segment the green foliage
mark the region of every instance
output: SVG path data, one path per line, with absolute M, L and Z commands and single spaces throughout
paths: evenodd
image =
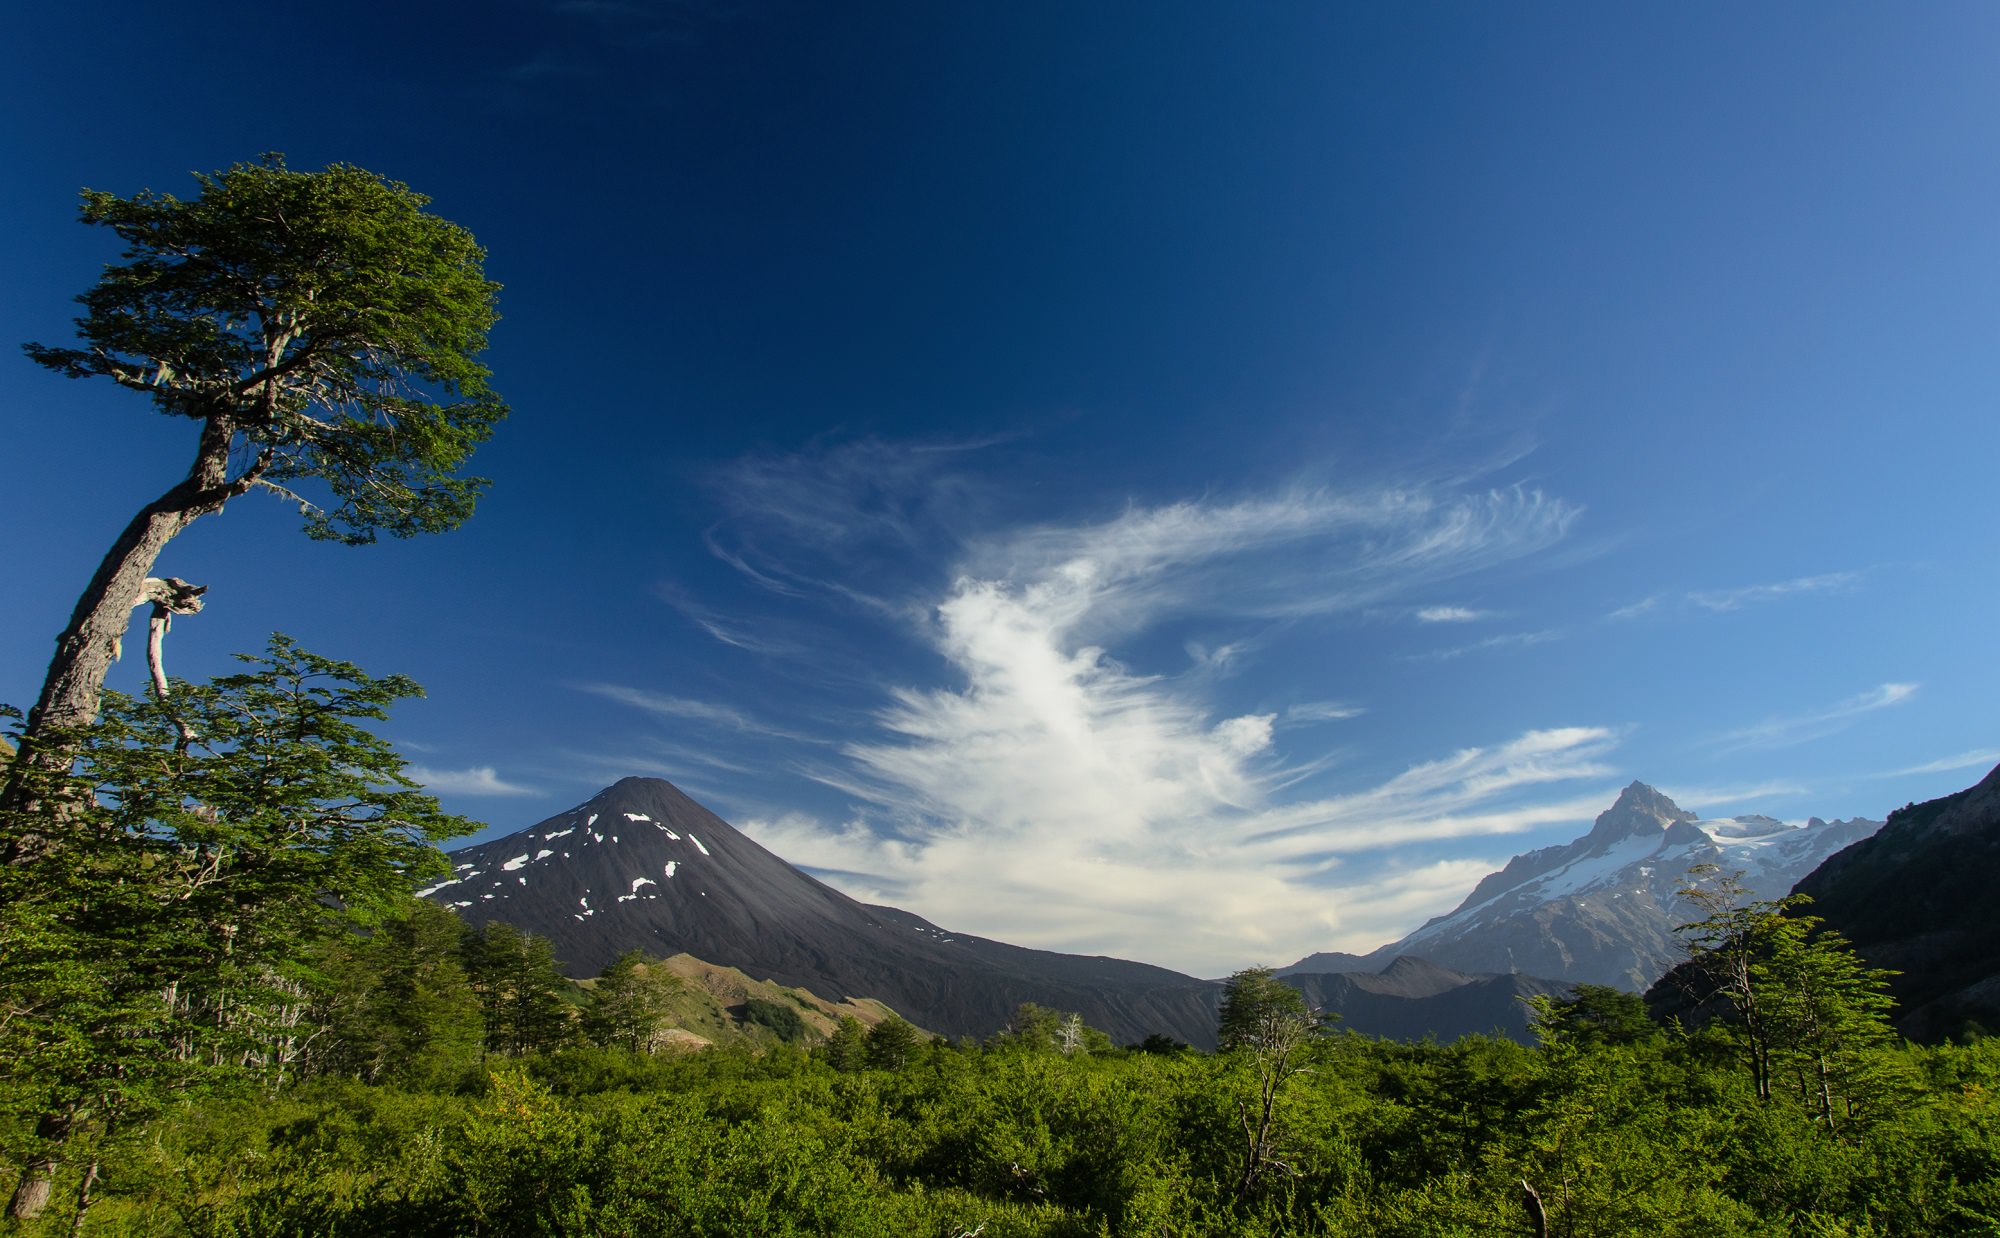
M 412 897 L 398 917 L 378 926 L 370 936 L 348 936 L 330 945 L 324 967 L 335 985 L 320 1013 L 326 1028 L 313 1059 L 318 1072 L 349 1075 L 369 1083 L 394 1082 L 417 1087 L 450 1088 L 476 1068 L 483 1054 L 485 1027 L 480 1004 L 459 957 L 463 927 L 450 910 Z
M 659 1047 L 660 1034 L 665 1025 L 670 999 L 680 988 L 679 980 L 647 961 L 643 953 L 632 950 L 604 968 L 591 991 L 592 1005 L 584 1017 L 584 1032 L 594 1043 L 635 1052 L 650 1052 Z
M 575 1041 L 580 1020 L 574 986 L 560 973 L 550 941 L 498 921 L 467 930 L 460 944 L 464 966 L 484 1017 L 488 1051 L 512 1057 L 555 1050 Z
M 1248 1194 L 1239 1189 L 1243 1133 L 1234 1100 L 1254 1084 L 1252 1054 L 919 1053 L 903 1070 L 842 1074 L 815 1056 L 730 1050 L 652 1057 L 573 1049 L 496 1070 L 479 1097 L 347 1083 L 312 1083 L 256 1105 L 217 1097 L 161 1115 L 144 1136 L 108 1152 L 105 1202 L 90 1231 L 107 1234 L 523 1235 L 948 1234 L 1086 1236 L 1464 1235 L 1530 1233 L 1522 1182 L 1538 1191 L 1553 1233 L 1581 1238 L 1797 1234 L 1964 1235 L 1993 1233 L 2000 1189 L 2000 1046 L 1867 1049 L 1915 1082 L 1916 1091 L 1891 1113 L 1835 1131 L 1758 1098 L 1732 1063 L 1712 1063 L 1693 1042 L 1657 1036 L 1615 1045 L 1575 1037 L 1534 1050 L 1500 1039 L 1400 1046 L 1346 1035 L 1326 1042 L 1286 1094 L 1284 1173 L 1268 1172 Z M 587 1060 L 634 1063 L 634 1070 L 579 1091 Z
M 810 1029 L 795 1008 L 762 998 L 752 997 L 745 1001 L 743 1015 L 745 1021 L 767 1029 L 785 1043 L 796 1044 L 805 1041 L 810 1035 Z
M 1712 865 L 1693 871 L 1696 882 L 1685 893 L 1709 915 L 1680 929 L 1694 950 L 1682 982 L 1697 985 L 1696 1000 L 1727 1005 L 1732 1017 L 1724 1032 L 1738 1043 L 1760 1100 L 1791 1097 L 1830 1129 L 1877 1109 L 1901 1088 L 1896 1072 L 1879 1068 L 1867 1051 L 1893 1042 L 1887 972 L 1864 966 L 1841 935 L 1824 929 L 1821 919 L 1801 913 L 1810 900 L 1802 894 L 1776 901 L 1744 901 L 1740 882 L 1725 877 L 1704 888 L 1700 882 L 1716 877 Z
M 1321 1019 L 1308 1009 L 1303 993 L 1277 979 L 1272 968 L 1258 967 L 1237 972 L 1225 982 L 1218 1023 L 1218 1042 L 1223 1051 L 1240 1048 L 1255 1050 L 1297 1040 L 1319 1025 Z
M 820 1056 L 836 1071 L 851 1073 L 867 1068 L 866 1030 L 859 1020 L 850 1016 L 841 1018 L 835 1031 L 820 1048 Z
M 1617 1045 L 1637 1043 L 1659 1033 L 1647 1013 L 1644 997 L 1637 994 L 1607 986 L 1585 983 L 1575 986 L 1569 997 L 1560 999 L 1541 996 L 1529 1000 L 1535 1011 L 1536 1025 L 1544 1040 L 1560 1037 L 1578 1044 L 1599 1045 Z
M 1060 1053 L 1064 1055 L 1108 1052 L 1112 1047 L 1109 1037 L 1099 1029 L 1089 1027 L 1077 1013 L 1054 1010 L 1030 1002 L 1019 1004 L 1006 1027 L 992 1037 L 991 1044 L 996 1048 L 1018 1051 Z
M 869 1068 L 883 1070 L 902 1070 L 910 1064 L 923 1045 L 923 1038 L 915 1028 L 899 1017 L 892 1016 L 883 1020 L 868 1031 L 864 1039 L 864 1053 Z
M 292 171 L 276 155 L 195 178 L 201 191 L 192 200 L 147 190 L 127 199 L 94 189 L 83 192 L 82 221 L 111 229 L 126 245 L 123 263 L 107 267 L 97 286 L 80 296 L 79 349 L 26 345 L 32 360 L 69 377 L 104 377 L 150 398 L 161 412 L 205 422 L 248 445 L 235 494 L 255 484 L 318 483 L 331 500 L 301 504 L 309 534 L 356 542 L 453 528 L 467 517 L 483 481 L 456 475 L 468 455 L 506 413 L 481 362 L 498 286 L 483 276 L 484 253 L 466 230 L 427 212 L 428 198 L 348 164 L 313 172 Z
M 404 910 L 326 953 L 327 1074 L 251 1096 L 193 1087 L 124 1138 L 87 1132 L 105 1196 L 87 1231 L 109 1235 L 850 1235 L 901 1234 L 1036 1238 L 1273 1238 L 1277 1235 L 1461 1236 L 1532 1232 L 1530 1189 L 1554 1235 L 1588 1238 L 1868 1234 L 1907 1238 L 1994 1233 L 2000 1226 L 2000 1041 L 1922 1049 L 1873 1035 L 1869 977 L 1807 923 L 1761 927 L 1765 948 L 1748 964 L 1769 1028 L 1775 1089 L 1762 1096 L 1741 1065 L 1741 1029 L 1722 1022 L 1691 1035 L 1658 1034 L 1635 1023 L 1630 995 L 1588 990 L 1541 1004 L 1539 1047 L 1488 1037 L 1409 1045 L 1319 1034 L 1319 1022 L 1253 971 L 1230 986 L 1251 1030 L 1224 1053 L 1062 1052 L 1063 1013 L 1029 1006 L 985 1049 L 925 1047 L 907 1023 L 846 1021 L 811 1054 L 780 1042 L 759 1053 L 739 1043 L 686 1054 L 637 1052 L 604 991 L 657 970 L 629 957 L 606 970 L 582 1019 L 566 1013 L 553 1050 L 523 1040 L 488 1073 L 420 1065 L 467 1060 L 470 1005 L 545 972 L 544 945 L 502 928 L 453 938 L 448 913 Z M 437 1046 L 413 1034 L 421 1010 L 456 1009 L 464 1033 Z M 1831 1122 L 1813 1090 L 1823 1052 L 1836 1105 Z M 32 1106 L 0 1124 L 18 1144 L 36 1115 Z M 84 1158 L 74 1157 L 59 1187 L 74 1194 Z
M 35 830 L 55 845 L 52 856 L 0 869 L 0 1110 L 16 1121 L 0 1133 L 16 1155 L 41 1158 L 74 1139 L 117 1130 L 190 1091 L 254 1084 L 273 1088 L 310 1066 L 315 1036 L 312 1010 L 332 981 L 320 965 L 355 932 L 406 909 L 412 880 L 444 866 L 430 839 L 467 832 L 472 823 L 444 814 L 403 775 L 401 758 L 362 725 L 420 690 L 401 676 L 377 679 L 273 636 L 264 656 L 241 656 L 256 669 L 175 690 L 173 715 L 155 703 L 107 693 L 102 720 L 65 738 L 75 768 L 27 771 L 39 811 L 8 808 L 0 844 Z

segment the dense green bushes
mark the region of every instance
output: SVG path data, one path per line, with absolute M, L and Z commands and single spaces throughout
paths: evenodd
M 1405 1235 L 1531 1234 L 1523 1182 L 1539 1192 L 1555 1235 L 1990 1234 L 2000 1223 L 2000 1043 L 1872 1050 L 1913 1084 L 1903 1103 L 1831 1132 L 1808 1101 L 1757 1098 L 1749 1081 L 1705 1039 L 1663 1035 L 1621 1044 L 1561 1038 L 1537 1050 L 1479 1037 L 1450 1044 L 1398 1045 L 1339 1035 L 1311 1049 L 1309 1069 L 1286 1094 L 1277 1138 L 1289 1170 L 1240 1189 L 1245 1142 L 1237 1101 L 1258 1095 L 1249 1056 L 920 1046 L 901 1070 L 844 1071 L 799 1050 L 715 1050 L 675 1057 L 586 1048 L 494 1065 L 474 1091 L 432 1091 L 329 1080 L 299 1086 L 275 1101 L 213 1100 L 174 1111 L 105 1156 L 101 1198 L 85 1232 L 136 1235 L 857 1235 Z M 69 1220 L 55 1207 L 42 1224 L 63 1233 Z

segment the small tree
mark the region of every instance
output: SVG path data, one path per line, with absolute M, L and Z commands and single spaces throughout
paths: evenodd
M 96 716 L 103 680 L 153 565 L 167 542 L 196 519 L 257 488 L 298 501 L 310 536 L 354 542 L 451 529 L 467 517 L 483 482 L 457 472 L 506 411 L 476 357 L 485 348 L 497 287 L 482 272 L 484 254 L 466 230 L 424 211 L 428 198 L 347 164 L 312 173 L 291 171 L 275 156 L 196 178 L 201 193 L 188 201 L 148 190 L 130 198 L 84 190 L 82 222 L 109 228 L 126 244 L 123 259 L 78 299 L 86 311 L 76 322 L 81 347 L 25 346 L 30 359 L 70 378 L 101 377 L 150 399 L 159 412 L 195 423 L 197 447 L 186 475 L 137 512 L 112 544 L 73 610 L 25 728 L 24 756 L 54 733 L 81 727 Z M 0 802 L 19 801 L 19 761 Z
M 407 678 L 375 679 L 274 636 L 252 671 L 175 691 L 178 719 L 156 703 L 108 693 L 102 721 L 62 737 L 75 769 L 32 771 L 34 795 L 70 808 L 55 820 L 0 808 L 0 840 L 14 842 L 24 830 L 57 830 L 62 862 L 0 867 L 0 1083 L 36 1126 L 11 1212 L 30 1217 L 43 1208 L 62 1147 L 77 1134 L 116 1128 L 189 1089 L 246 1080 L 273 1087 L 297 1072 L 318 1029 L 309 1015 L 323 978 L 314 965 L 327 945 L 408 905 L 413 879 L 445 867 L 431 840 L 469 832 L 475 823 L 444 814 L 403 775 L 401 758 L 359 722 L 383 719 L 390 702 L 421 693 Z M 190 722 L 199 740 L 183 742 L 180 720 Z
M 865 1058 L 870 1069 L 898 1071 L 908 1066 L 922 1045 L 922 1036 L 913 1026 L 899 1017 L 892 1015 L 870 1028 L 865 1038 Z
M 677 979 L 636 950 L 628 952 L 602 970 L 592 990 L 593 1003 L 583 1022 L 586 1034 L 597 1044 L 639 1052 L 651 1052 L 657 1047 L 671 996 L 679 986 Z
M 1560 1035 L 1580 1045 L 1599 1046 L 1638 1043 L 1655 1034 L 1657 1030 L 1648 1015 L 1643 996 L 1605 985 L 1578 983 L 1566 999 L 1540 995 L 1530 999 L 1535 1027 L 1545 1041 Z
M 852 1016 L 842 1016 L 835 1030 L 818 1050 L 819 1055 L 834 1069 L 846 1073 L 859 1072 L 867 1067 L 867 1030 L 861 1022 Z
M 1238 1101 L 1239 1114 L 1246 1145 L 1245 1169 L 1237 1187 L 1241 1194 L 1249 1194 L 1269 1173 L 1294 1174 L 1278 1147 L 1280 1098 L 1289 1080 L 1307 1070 L 1300 1062 L 1305 1048 L 1326 1029 L 1326 1015 L 1309 1008 L 1302 993 L 1278 980 L 1270 967 L 1257 967 L 1235 973 L 1225 983 L 1218 1025 L 1218 1042 L 1222 1051 L 1248 1053 L 1258 1078 L 1255 1102 Z
M 1811 898 L 1797 894 L 1776 901 L 1744 901 L 1740 880 L 1721 876 L 1715 866 L 1701 866 L 1689 872 L 1694 883 L 1682 893 L 1709 913 L 1704 919 L 1679 927 L 1694 956 L 1682 973 L 1684 984 L 1693 981 L 1696 1001 L 1721 1002 L 1733 1016 L 1759 1100 L 1772 1100 L 1778 1079 L 1789 1075 L 1800 1099 L 1830 1130 L 1853 1115 L 1863 1094 L 1875 1085 L 1868 1051 L 1890 1042 L 1894 1035 L 1888 1016 L 1894 1004 L 1887 987 L 1892 972 L 1866 967 L 1841 935 L 1825 928 L 1821 918 L 1802 913 Z

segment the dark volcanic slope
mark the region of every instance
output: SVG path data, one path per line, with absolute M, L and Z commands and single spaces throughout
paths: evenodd
M 1976 1025 L 1990 1032 L 2000 1029 L 2000 918 L 1992 911 L 1996 890 L 2000 890 L 2000 766 L 1971 789 L 1893 812 L 1878 834 L 1838 852 L 1796 885 L 1815 901 L 1806 909 L 1843 933 L 1870 964 L 1903 972 L 1890 982 L 1899 1003 L 1897 1027 L 1913 1039 L 1934 1041 Z
M 1567 983 L 1516 974 L 1465 974 L 1410 956 L 1401 956 L 1379 972 L 1285 975 L 1284 982 L 1302 990 L 1311 1005 L 1340 1015 L 1339 1029 L 1409 1042 L 1431 1035 L 1444 1042 L 1469 1034 L 1500 1034 L 1526 1043 L 1530 1041 L 1528 997 L 1543 994 L 1566 996 L 1572 987 Z
M 475 924 L 499 920 L 548 937 L 571 972 L 588 976 L 633 948 L 658 956 L 684 953 L 836 1000 L 852 996 L 881 999 L 918 1025 L 947 1034 L 984 1036 L 1000 1028 L 1023 1001 L 1076 1012 L 1123 1043 L 1157 1032 L 1197 1045 L 1213 1045 L 1218 985 L 1155 967 L 1127 961 L 1032 950 L 946 931 L 904 911 L 861 904 L 791 867 L 663 780 L 628 777 L 572 810 L 500 840 L 453 852 L 454 880 L 423 892 Z

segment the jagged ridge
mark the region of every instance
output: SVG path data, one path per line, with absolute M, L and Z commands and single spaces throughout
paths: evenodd
M 1778 898 L 1828 855 L 1880 829 L 1880 823 L 1863 819 L 1829 822 L 1814 818 L 1801 828 L 1758 815 L 1704 823 L 1651 786 L 1634 781 L 1581 839 L 1515 856 L 1503 869 L 1484 878 L 1455 911 L 1430 921 L 1400 941 L 1356 958 L 1338 971 L 1374 970 L 1398 956 L 1417 955 L 1466 972 L 1513 972 L 1642 990 L 1682 956 L 1673 930 L 1689 913 L 1677 894 L 1695 864 L 1715 864 L 1725 872 L 1741 871 L 1753 898 Z M 1324 965 L 1325 956 L 1314 956 L 1285 971 L 1301 971 Z

